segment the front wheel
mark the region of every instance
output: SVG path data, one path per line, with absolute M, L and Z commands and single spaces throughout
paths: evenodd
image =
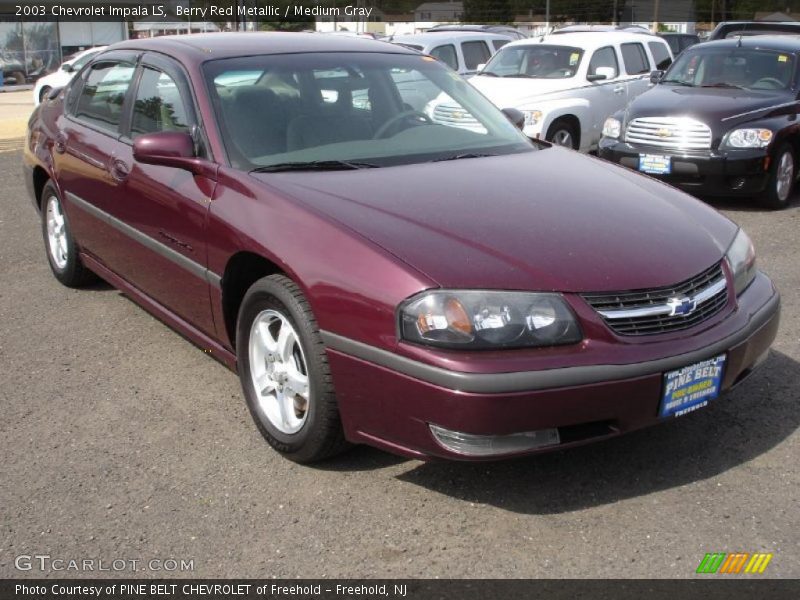
M 767 188 L 761 197 L 762 204 L 766 207 L 775 210 L 786 208 L 789 204 L 794 186 L 797 170 L 793 148 L 788 144 L 783 144 L 774 155 L 772 160 Z
M 319 461 L 341 452 L 346 446 L 326 354 L 314 316 L 304 295 L 295 283 L 283 275 L 271 275 L 256 282 L 245 295 L 239 313 L 237 324 L 237 358 L 240 380 L 249 410 L 261 434 L 273 448 L 288 458 L 300 463 Z
M 95 280 L 96 276 L 83 265 L 78 252 L 78 248 L 72 235 L 67 217 L 63 209 L 60 197 L 52 182 L 48 182 L 44 187 L 41 198 L 41 224 L 47 258 L 54 276 L 65 286 L 75 288 L 81 287 Z
M 573 124 L 565 120 L 556 120 L 550 127 L 546 135 L 546 140 L 554 144 L 576 150 L 578 149 L 578 134 Z

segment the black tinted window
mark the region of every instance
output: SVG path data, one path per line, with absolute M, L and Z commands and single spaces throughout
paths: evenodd
M 475 70 L 479 64 L 482 64 L 487 62 L 491 55 L 488 47 L 485 42 L 479 41 L 471 41 L 462 43 L 462 51 L 464 58 L 465 66 L 467 70 Z
M 666 45 L 660 42 L 649 42 L 648 45 L 655 61 L 657 70 L 666 70 L 669 65 L 671 64 L 672 60 Z
M 87 76 L 75 109 L 75 116 L 96 125 L 114 132 L 118 132 L 124 100 L 134 73 L 134 65 L 126 63 L 115 63 L 103 62 L 92 66 Z
M 510 42 L 510 40 L 493 40 L 492 43 L 494 47 L 495 51 L 497 51 L 504 46 Z
M 648 60 L 643 46 L 639 43 L 629 43 L 621 45 L 623 61 L 627 75 L 633 75 L 645 73 L 649 71 Z
M 185 106 L 177 85 L 169 75 L 151 68 L 145 68 L 137 90 L 131 127 L 131 132 L 133 137 L 140 134 L 164 131 L 188 131 L 189 127 Z
M 433 49 L 430 54 L 435 58 L 439 60 L 454 70 L 458 71 L 458 61 L 455 48 L 451 43 L 447 45 L 439 46 Z

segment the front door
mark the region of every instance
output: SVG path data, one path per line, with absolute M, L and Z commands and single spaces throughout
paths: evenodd
M 588 75 L 606 75 L 606 78 L 590 83 L 591 88 L 587 92 L 590 108 L 592 112 L 590 138 L 581 141 L 581 149 L 585 151 L 595 148 L 600 140 L 603 124 L 608 117 L 625 107 L 627 102 L 627 88 L 621 73 L 617 52 L 613 46 L 606 46 L 595 51 L 590 60 L 588 71 Z

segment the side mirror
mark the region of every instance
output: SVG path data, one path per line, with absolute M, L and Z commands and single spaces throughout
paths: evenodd
M 587 75 L 587 81 L 593 82 L 598 81 L 602 81 L 612 79 L 616 76 L 616 70 L 612 67 L 596 67 L 595 73 Z
M 523 130 L 525 123 L 525 115 L 519 110 L 515 108 L 505 108 L 501 110 L 505 115 L 518 129 Z
M 660 82 L 666 72 L 663 70 L 655 70 L 650 73 L 650 81 L 652 84 L 656 84 Z
M 486 66 L 486 63 L 481 63 L 477 65 L 476 72 L 479 74 L 483 71 Z
M 171 167 L 186 170 L 198 175 L 213 177 L 214 165 L 210 162 L 196 156 L 195 149 L 195 141 L 189 133 L 165 131 L 141 135 L 133 141 L 133 158 L 140 163 Z
M 66 63 L 61 65 L 61 70 L 67 73 L 70 73 L 74 71 L 74 68 L 72 64 L 71 64 Z

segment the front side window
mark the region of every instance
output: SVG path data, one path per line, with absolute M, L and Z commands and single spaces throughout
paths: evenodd
M 439 46 L 430 51 L 430 55 L 439 60 L 455 71 L 458 71 L 458 61 L 456 53 L 455 46 L 451 44 Z
M 491 54 L 486 43 L 482 41 L 470 41 L 468 42 L 464 42 L 461 47 L 466 69 L 470 71 L 473 71 L 477 69 L 478 65 L 483 64 L 490 58 Z
M 649 72 L 648 60 L 643 46 L 639 43 L 626 43 L 621 45 L 621 50 L 626 73 L 629 75 L 636 75 Z
M 613 47 L 609 46 L 596 50 L 590 61 L 588 75 L 601 75 L 605 74 L 607 79 L 615 79 L 619 74 L 619 68 L 616 53 Z
M 254 56 L 205 62 L 204 70 L 230 161 L 236 168 L 278 170 L 288 165 L 330 166 L 332 161 L 383 167 L 444 159 L 467 154 L 505 154 L 534 151 L 535 147 L 498 109 L 459 76 L 430 56 L 372 53 L 308 53 Z M 256 71 L 262 73 L 249 85 L 238 85 L 231 90 L 223 83 L 234 79 L 230 73 Z M 439 98 L 447 100 L 447 111 L 435 110 L 428 104 L 432 98 L 440 105 Z
M 573 77 L 577 72 L 583 56 L 583 50 L 574 46 L 540 45 L 506 46 L 496 53 L 480 74 L 485 75 L 518 78 L 559 79 Z
M 74 116 L 91 124 L 115 133 L 119 132 L 119 128 L 125 96 L 130 86 L 134 72 L 134 65 L 122 62 L 101 62 L 92 66 L 86 78 L 75 108 Z
M 662 80 L 663 84 L 696 87 L 712 87 L 769 91 L 789 89 L 793 82 L 796 60 L 793 54 L 763 49 L 745 48 L 705 48 L 701 45 L 696 45 L 681 54 Z
M 134 103 L 131 125 L 132 138 L 142 134 L 166 131 L 174 131 L 189 132 L 189 122 L 185 105 L 175 81 L 168 75 L 156 69 L 144 67 Z

